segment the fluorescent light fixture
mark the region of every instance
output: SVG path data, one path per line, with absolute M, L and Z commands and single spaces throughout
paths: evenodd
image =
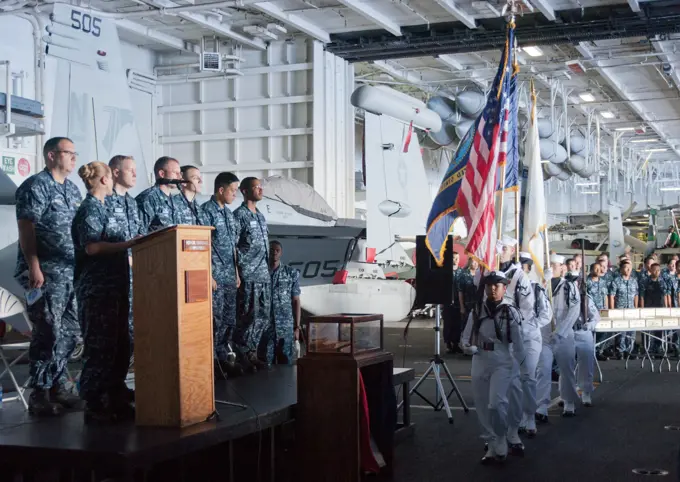
M 629 142 L 634 143 L 648 143 L 659 142 L 658 139 L 633 139 Z
M 581 192 L 579 193 L 581 194 L 599 194 L 599 191 L 583 191 Z
M 661 152 L 666 152 L 669 150 L 665 148 L 656 148 L 654 149 L 648 149 L 644 151 L 650 153 Z
M 648 218 L 649 218 L 649 214 L 643 214 L 643 217 Z
M 624 132 L 634 131 L 635 129 L 635 127 L 619 127 L 621 128 L 616 128 L 615 131 Z
M 631 218 L 626 218 L 625 221 L 631 221 Z
M 599 185 L 599 183 L 597 182 L 582 182 L 580 183 L 575 183 L 576 186 L 590 186 Z
M 579 94 L 579 96 L 583 101 L 587 102 L 591 102 L 595 101 L 595 98 L 593 94 L 589 92 L 586 92 Z
M 544 55 L 543 54 L 542 50 L 538 47 L 534 46 L 529 46 L 527 47 L 523 47 L 523 49 L 522 50 L 532 57 L 536 57 Z
M 600 114 L 603 118 L 610 119 L 615 118 L 615 114 L 609 111 L 604 111 L 600 112 Z
M 660 188 L 660 191 L 680 191 L 680 187 L 662 187 L 664 188 Z

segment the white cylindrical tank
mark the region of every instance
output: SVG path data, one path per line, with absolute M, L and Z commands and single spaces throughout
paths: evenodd
M 567 161 L 567 165 L 570 170 L 575 173 L 580 174 L 586 167 L 586 162 L 585 158 L 576 154 L 572 154 L 572 155 Z
M 572 134 L 570 137 L 570 148 L 571 154 L 581 154 L 586 148 L 586 139 L 582 136 L 578 134 Z
M 455 101 L 443 96 L 434 96 L 427 101 L 427 108 L 435 112 L 441 117 L 443 124 L 449 124 L 456 125 L 462 120 L 462 116 L 456 105 Z
M 545 163 L 547 164 L 543 164 L 543 171 L 551 177 L 559 176 L 558 175 L 563 173 L 564 171 L 558 164 L 550 163 Z
M 467 118 L 463 118 L 461 122 L 455 126 L 455 132 L 459 139 L 463 139 L 475 121 Z
M 546 160 L 558 164 L 565 162 L 567 158 L 567 153 L 565 149 L 560 145 L 551 140 L 547 139 L 541 139 L 539 142 L 541 159 Z
M 567 171 L 563 171 L 563 172 L 557 175 L 556 178 L 563 181 L 567 181 L 571 177 L 572 173 Z
M 355 107 L 361 108 L 371 113 L 378 115 L 386 115 L 407 123 L 413 122 L 414 126 L 423 129 L 428 129 L 437 132 L 442 129 L 442 122 L 440 116 L 425 107 L 419 107 L 418 104 L 404 99 L 405 95 L 392 90 L 387 91 L 385 87 L 379 88 L 368 85 L 364 85 L 357 88 L 353 93 L 350 100 Z
M 537 123 L 539 136 L 542 139 L 546 139 L 550 137 L 554 131 L 551 119 L 547 118 L 539 118 Z
M 486 102 L 485 97 L 481 92 L 469 91 L 464 91 L 456 95 L 456 103 L 459 109 L 466 115 L 471 117 L 475 117 L 480 114 L 483 109 Z

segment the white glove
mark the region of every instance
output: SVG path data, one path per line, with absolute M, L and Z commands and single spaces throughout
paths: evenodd
M 564 337 L 555 332 L 556 333 L 553 333 L 551 338 L 551 342 L 550 342 L 553 347 L 560 343 L 564 338 Z
M 544 269 L 544 279 L 547 283 L 548 282 L 552 279 L 553 273 L 552 268 L 548 267 L 549 268 Z
M 473 345 L 471 346 L 466 346 L 463 346 L 463 350 L 466 355 L 475 355 L 478 351 L 478 347 Z

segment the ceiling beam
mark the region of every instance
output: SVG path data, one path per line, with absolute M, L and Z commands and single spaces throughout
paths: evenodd
M 460 9 L 460 7 L 452 0 L 435 0 L 440 6 L 455 18 L 471 29 L 477 28 L 477 24 L 474 18 Z
M 640 5 L 638 0 L 628 0 L 628 3 L 632 11 L 637 13 L 641 11 Z
M 363 2 L 359 0 L 340 0 L 338 1 L 355 12 L 396 36 L 403 36 L 399 25 L 387 16 L 374 8 L 367 2 Z
M 178 50 L 191 53 L 198 54 L 200 53 L 200 47 L 197 45 L 186 41 L 182 39 L 145 26 L 141 25 L 130 20 L 119 19 L 115 21 L 118 28 L 150 39 L 159 44 Z
M 607 68 L 603 63 L 598 61 L 595 64 L 598 71 L 614 90 L 618 96 L 629 101 L 628 105 L 641 119 L 653 129 L 659 138 L 672 149 L 679 158 L 680 156 L 680 151 L 661 128 L 648 114 L 648 110 L 645 106 L 643 101 L 638 101 L 629 98 L 626 87 L 624 82 L 617 78 L 612 68 Z M 595 57 L 584 42 L 581 42 L 575 47 L 583 56 L 589 59 L 594 59 Z
M 409 83 L 422 90 L 429 93 L 434 94 L 437 90 L 423 83 L 421 78 L 417 75 L 411 72 L 399 70 L 398 68 L 385 61 L 373 61 L 372 65 L 393 77 Z
M 548 0 L 530 0 L 546 18 L 551 21 L 556 21 L 556 16 L 554 10 L 552 6 Z
M 267 46 L 263 40 L 245 35 L 235 31 L 228 25 L 220 22 L 213 17 L 210 17 L 200 13 L 190 12 L 181 12 L 176 15 L 184 19 L 192 22 L 221 36 L 229 38 L 246 46 L 261 50 L 265 50 Z M 163 8 L 181 7 L 182 5 L 170 0 L 151 0 L 150 3 L 155 6 Z
M 675 62 L 671 56 L 678 55 L 671 50 L 667 49 L 665 42 L 660 41 L 658 42 L 651 42 L 655 50 L 665 55 L 667 62 L 671 64 L 672 67 Z M 676 88 L 676 89 L 680 90 L 680 74 L 674 67 L 670 74 Z M 656 40 L 660 40 L 658 35 Z
M 440 55 L 435 58 L 441 62 L 457 71 L 467 72 L 470 73 L 470 77 L 465 77 L 465 80 L 468 80 L 474 83 L 480 87 L 485 91 L 488 87 L 488 82 L 483 76 L 471 69 L 467 67 L 462 64 L 452 55 Z
M 321 41 L 325 44 L 330 42 L 330 37 L 329 33 L 322 29 L 321 29 L 315 24 L 297 15 L 286 12 L 271 2 L 258 2 L 251 5 L 271 17 L 276 19 L 284 23 L 301 31 L 317 40 Z

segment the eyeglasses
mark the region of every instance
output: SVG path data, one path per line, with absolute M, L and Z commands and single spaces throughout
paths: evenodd
M 52 152 L 59 153 L 63 153 L 69 155 L 73 157 L 77 157 L 79 154 L 78 152 L 61 150 L 56 150 Z

